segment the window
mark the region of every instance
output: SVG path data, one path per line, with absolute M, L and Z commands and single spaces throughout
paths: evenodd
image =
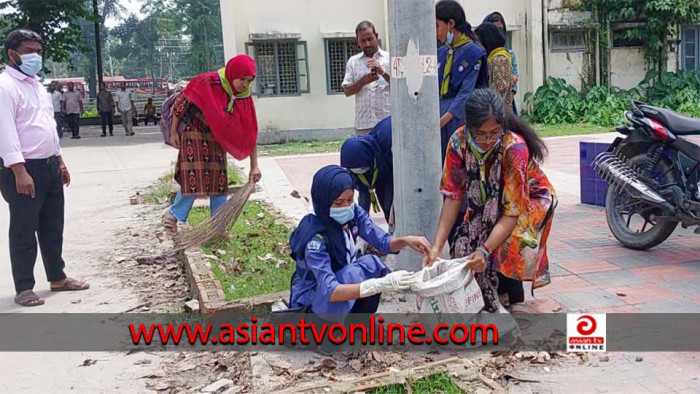
M 585 36 L 585 31 L 553 31 L 551 38 L 551 50 L 554 52 L 574 52 L 585 51 L 587 48 Z
M 681 69 L 694 70 L 700 71 L 700 61 L 698 57 L 700 49 L 700 26 L 687 26 L 682 28 L 681 53 Z
M 255 93 L 261 96 L 281 96 L 298 95 L 302 93 L 309 93 L 309 74 L 306 42 L 294 40 L 257 40 L 246 44 L 246 50 L 256 61 L 257 69 L 256 82 L 254 87 Z
M 618 28 L 618 29 L 612 29 L 613 48 L 635 47 L 639 47 L 643 46 L 643 42 L 639 36 L 639 28 Z
M 327 87 L 328 94 L 342 93 L 342 83 L 344 79 L 347 63 L 350 57 L 363 51 L 357 44 L 357 40 L 353 38 L 345 38 L 341 39 L 325 39 L 326 63 Z

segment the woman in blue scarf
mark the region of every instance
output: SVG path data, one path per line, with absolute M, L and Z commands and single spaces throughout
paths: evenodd
M 438 49 L 438 61 L 439 67 L 438 74 L 440 93 L 440 103 L 441 151 L 443 163 L 450 138 L 455 131 L 464 124 L 466 119 L 465 104 L 472 91 L 476 88 L 488 88 L 487 54 L 480 45 L 470 25 L 466 20 L 465 12 L 459 3 L 453 0 L 441 0 L 436 5 L 436 32 L 438 40 L 447 44 Z
M 291 282 L 290 308 L 303 308 L 318 315 L 335 314 L 329 320 L 338 320 L 336 316 L 351 313 L 373 313 L 377 310 L 381 292 L 407 290 L 413 281 L 412 273 L 405 271 L 392 272 L 377 256 L 371 255 L 356 258 L 355 241 L 359 235 L 372 246 L 384 253 L 395 253 L 408 246 L 425 255 L 430 249 L 430 243 L 422 236 L 393 237 L 374 224 L 365 210 L 354 205 L 353 177 L 340 166 L 331 165 L 321 169 L 314 175 L 311 192 L 314 212 L 304 217 L 290 238 L 291 254 L 298 265 Z
M 356 179 L 355 185 L 359 193 L 359 206 L 368 212 L 371 204 L 376 214 L 381 206 L 386 220 L 389 224 L 394 192 L 393 175 L 392 135 L 391 118 L 387 117 L 376 125 L 367 136 L 356 136 L 345 141 L 340 151 L 340 165 L 351 172 Z

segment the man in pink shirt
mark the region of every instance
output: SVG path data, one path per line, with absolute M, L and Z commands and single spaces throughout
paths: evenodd
M 36 306 L 44 304 L 44 300 L 33 292 L 35 282 L 33 273 L 37 254 L 37 237 L 45 270 L 52 291 L 68 291 L 89 289 L 89 284 L 66 276 L 62 256 L 64 218 L 64 198 L 63 185 L 70 185 L 70 175 L 62 159 L 53 111 L 53 104 L 50 96 L 35 75 L 42 69 L 42 39 L 37 33 L 23 28 L 10 33 L 3 47 L 9 60 L 5 70 L 0 76 L 0 177 L 0 192 L 9 205 L 10 215 L 9 245 L 12 270 L 16 293 L 15 302 L 23 306 Z

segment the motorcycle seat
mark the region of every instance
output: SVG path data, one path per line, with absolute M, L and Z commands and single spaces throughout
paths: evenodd
M 700 135 L 700 120 L 682 115 L 670 110 L 662 108 L 646 105 L 639 107 L 645 116 L 660 122 L 672 132 L 676 135 Z

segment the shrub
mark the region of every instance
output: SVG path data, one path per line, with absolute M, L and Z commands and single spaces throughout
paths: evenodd
M 584 104 L 581 96 L 577 90 L 563 79 L 555 78 L 549 78 L 546 84 L 537 89 L 534 95 L 528 93 L 525 97 L 526 104 L 529 109 L 529 119 L 534 122 L 547 124 L 570 123 L 576 123 L 581 122 L 581 115 Z

